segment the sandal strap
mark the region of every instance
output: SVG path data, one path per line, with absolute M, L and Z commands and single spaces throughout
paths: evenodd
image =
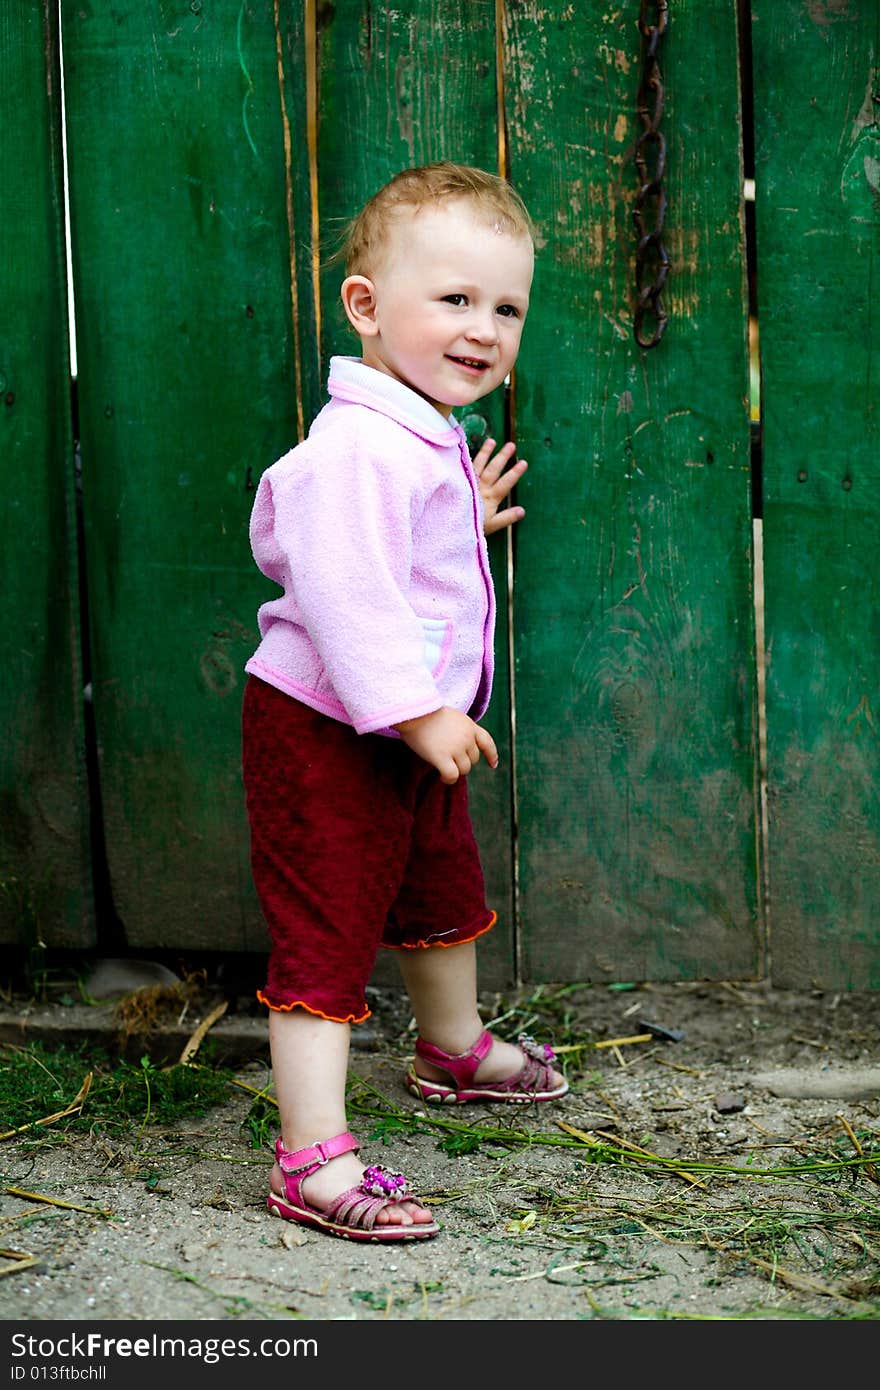
M 394 1204 L 394 1199 L 386 1197 L 382 1198 L 366 1193 L 358 1186 L 343 1193 L 325 1213 L 327 1221 L 356 1229 L 372 1230 L 375 1226 L 378 1214 L 387 1207 Z
M 357 1152 L 361 1146 L 350 1132 L 345 1132 L 328 1140 L 320 1141 L 297 1151 L 285 1151 L 282 1139 L 278 1138 L 275 1145 L 276 1160 L 284 1173 L 289 1176 L 304 1175 L 310 1174 L 331 1160 L 347 1152 Z
M 534 1093 L 550 1089 L 552 1085 L 552 1069 L 549 1064 L 541 1062 L 527 1054 L 524 1063 L 523 1067 L 519 1073 L 499 1083 L 494 1083 L 496 1089 L 502 1090 L 521 1091 L 527 1093 Z
M 450 1054 L 418 1036 L 415 1045 L 415 1051 L 422 1059 L 448 1072 L 454 1079 L 459 1089 L 469 1087 L 480 1064 L 492 1049 L 493 1039 L 488 1030 L 484 1029 L 472 1048 L 461 1054 Z

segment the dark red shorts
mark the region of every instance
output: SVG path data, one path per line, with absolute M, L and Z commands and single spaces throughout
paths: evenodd
M 399 740 L 376 734 L 359 735 L 349 726 L 311 709 L 255 677 L 249 677 L 244 691 L 242 760 L 254 882 L 271 937 L 266 986 L 257 996 L 271 1009 L 286 1010 L 299 1006 L 336 1021 L 361 1021 L 370 1015 L 365 992 L 380 946 L 398 949 L 457 945 L 477 938 L 494 924 L 495 916 L 486 905 L 483 871 L 468 811 L 466 777 L 448 787 L 434 769 Z

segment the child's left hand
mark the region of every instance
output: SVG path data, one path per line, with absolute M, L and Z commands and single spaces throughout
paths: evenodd
M 505 472 L 505 467 L 516 451 L 513 442 L 506 442 L 492 458 L 495 440 L 487 437 L 473 459 L 473 465 L 478 478 L 484 513 L 484 532 L 487 536 L 520 520 L 525 514 L 523 507 L 517 505 L 498 510 L 500 504 L 510 493 L 527 469 L 527 462 L 520 458 Z

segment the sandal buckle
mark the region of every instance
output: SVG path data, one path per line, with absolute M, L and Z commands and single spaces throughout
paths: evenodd
M 338 1141 L 347 1139 L 351 1136 L 343 1135 L 331 1140 L 317 1141 L 298 1150 L 287 1152 L 282 1151 L 280 1138 L 276 1147 L 276 1158 L 283 1172 L 291 1176 L 314 1171 L 324 1166 L 340 1153 L 357 1146 L 353 1143 L 339 1147 Z

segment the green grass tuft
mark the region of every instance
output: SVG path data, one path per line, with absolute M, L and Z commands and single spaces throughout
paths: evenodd
M 24 1047 L 4 1047 L 0 1052 L 0 1126 L 3 1132 L 34 1125 L 73 1102 L 90 1071 L 93 1081 L 80 1111 L 53 1122 L 53 1130 L 74 1131 L 117 1128 L 136 1119 L 149 1124 L 171 1124 L 184 1116 L 199 1117 L 228 1098 L 232 1071 L 190 1063 L 161 1069 L 145 1057 L 139 1063 L 98 1061 L 86 1048 L 54 1047 L 51 1051 L 39 1041 Z

